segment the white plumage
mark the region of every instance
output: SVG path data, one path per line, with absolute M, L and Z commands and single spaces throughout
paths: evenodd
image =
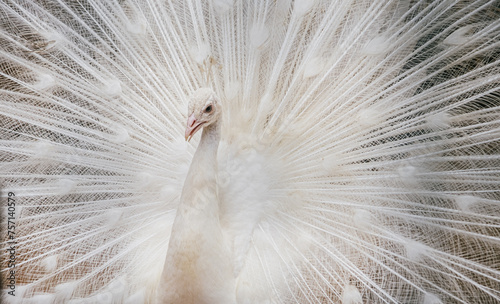
M 184 1 L 131 0 L 119 1 L 6 1 L 0 3 L 0 147 L 3 217 L 9 218 L 8 197 L 15 197 L 12 230 L 4 220 L 2 229 L 15 231 L 15 269 L 9 265 L 12 238 L 2 231 L 2 259 L 3 299 L 8 303 L 136 303 L 175 302 L 175 297 L 196 303 L 500 303 L 500 6 L 495 0 L 405 1 L 370 0 Z M 216 162 L 196 162 L 195 153 L 205 153 L 197 135 L 187 144 L 184 139 L 189 97 L 199 88 L 210 87 L 223 112 Z M 173 224 L 187 197 L 209 205 L 212 212 L 185 210 L 184 222 Z M 211 187 L 197 186 L 188 172 L 189 165 Z M 10 295 L 10 271 L 15 270 L 15 297 Z M 179 253 L 187 268 L 175 274 Z M 200 253 L 194 264 L 187 253 Z

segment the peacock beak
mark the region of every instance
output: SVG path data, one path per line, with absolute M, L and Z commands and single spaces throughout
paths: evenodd
M 189 142 L 192 137 L 201 127 L 203 123 L 204 122 L 198 122 L 196 118 L 195 117 L 194 113 L 188 117 L 186 130 L 185 131 L 185 140 Z

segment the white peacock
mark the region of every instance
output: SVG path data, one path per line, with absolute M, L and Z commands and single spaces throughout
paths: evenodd
M 209 1 L 133 0 L 32 1 L 4 0 L 0 4 L 0 174 L 2 178 L 2 228 L 16 234 L 2 232 L 3 301 L 16 303 L 500 303 L 500 7 L 497 0 L 418 1 L 364 0 L 213 0 Z M 15 208 L 10 211 L 15 228 L 8 228 L 8 195 L 15 197 Z M 9 265 L 11 244 L 15 244 L 15 268 Z M 15 269 L 14 296 L 10 276 Z

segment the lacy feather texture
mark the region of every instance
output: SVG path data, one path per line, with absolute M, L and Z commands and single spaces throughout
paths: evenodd
M 336 303 L 349 304 L 372 303 L 500 303 L 500 3 L 496 0 L 185 0 L 2 0 L 0 4 L 0 119 L 1 253 L 2 303 L 174 303 L 180 299 L 193 303 Z M 186 142 L 184 136 L 193 94 L 200 88 L 210 88 L 210 100 L 219 101 L 220 120 Z

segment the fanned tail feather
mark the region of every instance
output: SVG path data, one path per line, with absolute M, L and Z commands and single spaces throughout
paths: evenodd
M 199 87 L 213 87 L 225 108 L 218 177 L 222 224 L 233 249 L 238 301 L 242 303 L 500 303 L 500 7 L 496 1 L 288 1 L 48 1 L 13 1 L 0 3 L 0 172 L 2 179 L 3 216 L 8 215 L 7 200 L 9 193 L 15 194 L 16 297 L 8 296 L 9 272 L 8 259 L 2 259 L 3 298 L 13 303 L 138 303 L 152 301 L 158 283 L 181 190 L 198 138 L 186 144 L 183 138 L 188 95 Z M 10 248 L 8 233 L 2 233 L 2 253 Z

